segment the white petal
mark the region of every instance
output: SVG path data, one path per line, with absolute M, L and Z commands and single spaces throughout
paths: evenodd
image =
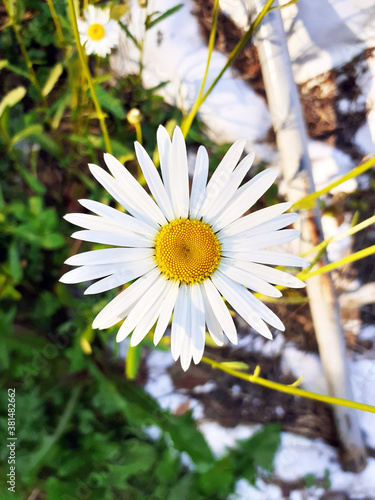
M 133 305 L 152 285 L 160 274 L 159 269 L 155 269 L 140 277 L 138 280 L 131 284 L 111 301 L 103 308 L 93 321 L 92 327 L 101 329 L 110 327 L 114 325 L 125 317 L 124 311 Z
M 192 340 L 191 317 L 192 302 L 191 299 L 191 288 L 188 284 L 187 289 L 187 293 L 185 298 L 187 313 L 185 327 L 183 342 L 180 353 L 180 360 L 182 369 L 185 371 L 189 368 L 192 360 Z
M 119 233 L 109 232 L 103 231 L 84 230 L 73 233 L 71 237 L 77 239 L 84 241 L 117 246 L 130 247 L 154 247 L 154 242 L 150 239 L 146 238 L 140 235 L 127 235 Z
M 227 238 L 223 241 L 221 241 L 223 254 L 225 252 L 239 252 L 257 250 L 264 248 L 275 247 L 291 241 L 299 237 L 301 232 L 293 229 L 286 229 L 262 234 L 247 238 L 238 238 L 240 237 Z
M 200 146 L 197 153 L 191 192 L 190 199 L 190 217 L 193 218 L 197 217 L 198 212 L 202 205 L 205 195 L 206 186 L 208 174 L 209 166 L 209 159 L 208 154 L 206 150 L 203 146 Z
M 293 276 L 288 273 L 259 264 L 243 261 L 232 259 L 227 259 L 234 267 L 245 270 L 249 271 L 249 272 L 266 280 L 270 283 L 282 286 L 293 288 L 303 288 L 306 286 L 304 282 Z
M 249 262 L 262 263 L 260 264 L 279 265 L 293 267 L 306 267 L 310 265 L 308 261 L 298 256 L 291 254 L 266 250 L 253 250 L 248 252 L 223 252 L 222 255 L 226 257 Z
M 201 361 L 203 355 L 205 343 L 205 315 L 204 304 L 200 284 L 190 285 L 191 297 L 191 347 L 193 360 L 196 365 Z
M 252 165 L 255 156 L 253 153 L 246 156 L 239 164 L 231 175 L 224 190 L 217 195 L 216 198 L 212 198 L 207 200 L 200 211 L 200 215 L 208 222 L 213 222 L 213 218 L 223 209 L 234 194 L 239 186 Z
M 253 308 L 253 304 L 250 304 L 249 297 L 253 295 L 241 285 L 231 280 L 223 275 L 219 272 L 216 272 L 211 278 L 215 285 L 225 297 L 226 299 L 242 318 L 252 327 L 258 332 L 267 338 L 272 339 L 272 335 L 268 327 Z
M 206 189 L 205 199 L 203 205 L 217 198 L 225 189 L 229 181 L 231 175 L 242 154 L 246 141 L 245 139 L 239 139 L 231 146 L 211 177 Z M 198 212 L 198 217 L 200 216 L 200 212 Z
M 158 172 L 157 171 L 155 166 L 151 159 L 143 147 L 137 142 L 135 142 L 135 149 L 138 161 L 146 180 L 151 192 L 157 203 L 167 219 L 171 221 L 174 217 L 174 214 L 170 199 L 166 191 L 163 183 Z
M 293 204 L 292 202 L 284 202 L 267 207 L 240 218 L 227 226 L 218 233 L 219 238 L 221 236 L 225 237 L 230 236 L 249 230 L 254 227 L 264 223 L 276 217 L 289 209 Z
M 171 330 L 171 353 L 174 360 L 176 361 L 180 355 L 184 342 L 184 338 L 186 334 L 187 316 L 187 308 L 188 304 L 187 297 L 187 286 L 183 283 L 179 288 L 176 304 L 174 311 Z
M 81 205 L 96 214 L 102 216 L 127 229 L 154 238 L 157 232 L 154 227 L 147 224 L 143 221 L 104 204 L 93 200 L 82 199 L 78 200 Z
M 155 329 L 154 336 L 154 344 L 157 345 L 163 336 L 168 326 L 173 310 L 175 306 L 178 292 L 179 288 L 179 283 L 176 281 L 169 281 L 169 285 L 168 292 L 162 305 L 161 306 L 160 315 Z
M 65 262 L 65 264 L 76 266 L 81 265 L 92 266 L 102 264 L 117 264 L 142 259 L 146 257 L 150 257 L 154 255 L 154 249 L 150 248 L 111 248 L 107 249 L 103 249 L 90 251 L 75 255 L 69 258 Z
M 97 180 L 112 196 L 119 203 L 130 213 L 135 217 L 142 220 L 153 227 L 160 228 L 152 213 L 150 214 L 145 208 L 140 205 L 139 200 L 135 199 L 134 193 L 127 189 L 124 191 L 123 186 L 119 184 L 119 182 L 101 168 L 93 164 L 89 164 L 89 168 L 92 174 Z
M 89 215 L 89 214 L 74 213 L 72 214 L 66 214 L 64 217 L 68 222 L 89 230 L 101 231 L 117 233 L 125 235 L 129 237 L 139 237 L 145 241 L 154 241 L 156 234 L 156 230 L 153 237 L 138 234 L 127 228 L 117 224 L 110 220 L 100 216 Z
M 60 278 L 60 282 L 69 284 L 76 283 L 80 283 L 86 281 L 92 280 L 117 273 L 127 270 L 132 267 L 132 263 L 126 265 L 122 264 L 107 264 L 84 266 L 77 268 L 66 273 Z
M 171 158 L 171 143 L 169 135 L 167 131 L 164 127 L 160 125 L 157 131 L 157 138 L 158 150 L 160 162 L 160 166 L 163 180 L 165 188 L 169 196 L 169 199 L 172 200 L 171 176 L 173 175 L 172 169 Z M 173 216 L 177 217 L 176 212 Z
M 161 225 L 168 223 L 157 204 L 152 199 L 128 170 L 113 156 L 105 152 L 104 156 L 104 160 L 112 174 L 120 185 L 127 197 L 132 196 L 133 199 L 137 200 L 139 207 L 143 209 L 148 216 L 152 218 Z
M 215 273 L 220 278 L 228 285 L 245 299 L 245 302 L 250 309 L 251 309 L 264 320 L 272 326 L 282 331 L 286 330 L 283 324 L 276 314 L 250 292 L 242 286 L 230 279 L 226 277 L 219 272 Z
M 228 264 L 221 262 L 219 268 L 222 273 L 233 280 L 256 292 L 263 294 L 268 296 L 277 298 L 282 296 L 281 292 L 273 286 L 268 283 L 250 272 L 244 269 L 240 269 Z
M 84 293 L 87 294 L 92 294 L 101 293 L 108 290 L 121 286 L 130 281 L 133 280 L 155 268 L 156 264 L 153 258 L 147 258 L 139 261 L 135 261 L 130 269 L 123 270 L 105 278 L 95 283 L 88 288 Z
M 278 170 L 274 169 L 267 169 L 256 176 L 250 181 L 244 184 L 234 195 L 212 225 L 214 230 L 217 231 L 225 227 L 238 218 L 252 206 L 269 188 L 274 182 L 278 174 Z
M 228 309 L 213 282 L 209 278 L 203 282 L 203 284 L 207 298 L 216 317 L 221 327 L 228 338 L 233 344 L 237 344 L 237 333 L 235 325 Z
M 277 217 L 265 223 L 259 225 L 242 233 L 238 234 L 239 237 L 244 238 L 252 237 L 264 233 L 268 233 L 272 231 L 276 231 L 280 229 L 290 225 L 294 223 L 300 216 L 296 213 L 287 213 L 289 214 L 284 214 Z
M 155 302 L 151 305 L 147 304 L 144 309 L 143 316 L 141 320 L 135 328 L 131 338 L 130 344 L 132 347 L 140 343 L 150 331 L 153 326 L 157 320 L 161 312 L 161 307 L 165 300 L 169 290 L 170 281 L 165 280 L 165 285 L 159 297 L 155 298 Z
M 172 189 L 171 196 L 174 211 L 177 217 L 187 217 L 189 209 L 189 185 L 188 168 L 186 146 L 183 135 L 179 127 L 176 127 L 173 134 L 171 150 L 171 159 L 173 171 L 171 173 L 170 179 L 171 191 Z
M 163 293 L 167 283 L 167 280 L 161 275 L 146 292 L 135 304 L 121 326 L 116 337 L 116 341 L 120 342 L 126 338 L 136 327 L 142 320 L 145 315 L 145 311 L 152 309 L 155 303 L 157 303 L 160 297 Z M 135 341 L 131 345 L 136 345 Z M 139 332 L 140 336 L 143 332 Z
M 216 317 L 213 311 L 209 302 L 203 285 L 200 285 L 204 302 L 205 312 L 205 318 L 208 330 L 211 336 L 214 341 L 218 346 L 222 346 L 224 343 L 224 334 L 219 322 Z

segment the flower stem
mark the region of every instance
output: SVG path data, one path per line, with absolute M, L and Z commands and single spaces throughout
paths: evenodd
M 99 103 L 95 90 L 92 78 L 87 63 L 80 40 L 78 29 L 77 20 L 74 4 L 74 0 L 68 0 L 69 12 L 73 29 L 74 36 L 81 66 L 90 89 L 91 95 L 102 132 L 106 149 L 108 153 L 112 153 L 111 146 L 109 136 L 105 121 L 105 116 Z
M 205 85 L 208 74 L 209 67 L 214 45 L 216 34 L 218 13 L 219 7 L 219 0 L 215 0 L 213 8 L 213 13 L 211 30 L 209 39 L 208 50 L 208 54 L 206 66 L 205 71 L 199 91 L 197 97 L 193 106 L 188 116 L 183 120 L 181 125 L 181 129 L 185 138 L 191 126 L 195 116 L 201 104 L 201 100 Z
M 54 7 L 53 0 L 47 0 L 47 3 L 49 7 L 53 21 L 55 25 L 57 35 L 59 42 L 60 47 L 63 48 L 65 47 L 65 41 L 63 35 L 62 30 L 56 11 Z
M 202 95 L 208 72 L 209 65 L 213 49 L 217 22 L 218 1 L 215 1 L 212 26 L 210 35 L 209 46 L 209 50 L 205 74 L 196 100 L 188 116 L 182 121 L 181 128 L 184 135 L 186 137 L 197 112 L 202 104 L 207 98 L 225 72 L 251 37 L 260 23 L 269 11 L 274 1 L 275 0 L 267 0 L 265 5 L 248 30 L 239 41 L 229 56 L 227 62 L 211 84 L 207 91 Z
M 236 377 L 247 381 L 251 383 L 257 384 L 270 389 L 289 394 L 315 400 L 333 405 L 342 406 L 372 413 L 375 413 L 375 407 L 373 406 L 344 399 L 315 393 L 301 389 L 292 385 L 286 385 L 271 381 L 258 376 L 259 371 L 259 367 L 257 367 L 253 375 L 247 374 L 229 367 L 221 363 L 206 357 L 203 357 L 201 361 L 213 367 Z

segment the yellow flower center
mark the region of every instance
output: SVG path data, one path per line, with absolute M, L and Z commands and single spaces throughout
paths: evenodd
M 89 25 L 88 31 L 88 35 L 92 40 L 97 41 L 101 40 L 105 35 L 105 31 L 104 27 L 100 24 L 96 23 Z
M 156 236 L 155 245 L 155 259 L 158 266 L 163 275 L 170 279 L 179 281 L 183 283 L 199 283 L 203 281 L 213 274 L 217 270 L 221 257 L 221 246 L 215 234 L 207 223 L 193 219 L 187 219 L 183 218 L 173 220 L 168 224 L 162 227 Z

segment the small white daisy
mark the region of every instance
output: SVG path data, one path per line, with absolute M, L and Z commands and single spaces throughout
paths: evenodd
M 105 57 L 118 45 L 119 37 L 119 26 L 118 22 L 110 18 L 110 10 L 98 8 L 90 4 L 84 14 L 84 20 L 77 19 L 78 26 L 81 44 L 85 46 L 85 50 L 88 55 L 95 54 L 101 57 Z
M 101 278 L 86 290 L 86 294 L 100 293 L 135 280 L 103 309 L 94 320 L 93 328 L 106 329 L 124 320 L 116 336 L 119 343 L 132 333 L 130 344 L 135 347 L 144 338 L 155 324 L 154 339 L 155 346 L 165 333 L 173 313 L 171 332 L 171 349 L 174 360 L 180 359 L 183 370 L 187 370 L 192 360 L 197 364 L 201 360 L 204 350 L 206 328 L 217 345 L 223 345 L 224 333 L 232 343 L 237 344 L 237 331 L 231 315 L 222 297 L 255 330 L 270 340 L 273 336 L 266 323 L 280 330 L 285 330 L 282 322 L 266 305 L 253 295 L 249 289 L 272 297 L 281 297 L 281 292 L 269 283 L 297 288 L 306 286 L 299 279 L 267 265 L 280 265 L 302 267 L 309 263 L 298 256 L 263 249 L 284 244 L 298 237 L 299 231 L 282 228 L 291 224 L 298 218 L 297 214 L 283 214 L 291 207 L 291 203 L 280 203 L 243 216 L 276 180 L 277 170 L 268 169 L 239 186 L 252 165 L 254 154 L 248 155 L 237 165 L 244 149 L 245 139 L 234 143 L 208 181 L 208 155 L 204 147 L 199 147 L 190 194 L 186 145 L 181 131 L 177 126 L 171 141 L 165 128 L 159 126 L 157 138 L 162 178 L 144 148 L 136 141 L 135 148 L 137 158 L 153 197 L 152 199 L 124 166 L 111 155 L 105 154 L 104 159 L 112 175 L 96 165 L 89 164 L 91 172 L 100 184 L 127 210 L 128 214 L 92 200 L 80 200 L 81 205 L 98 215 L 70 214 L 65 217 L 68 221 L 85 229 L 74 233 L 73 238 L 119 247 L 86 252 L 69 258 L 67 264 L 80 267 L 65 274 L 60 280 L 65 283 L 75 283 Z

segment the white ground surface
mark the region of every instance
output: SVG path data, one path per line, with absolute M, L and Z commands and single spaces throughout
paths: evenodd
M 297 4 L 283 10 L 294 74 L 298 83 L 303 83 L 347 62 L 367 48 L 375 47 L 375 5 L 373 0 L 302 0 Z M 197 22 L 192 13 L 192 2 L 184 0 L 184 8 L 149 31 L 145 40 L 143 60 L 145 68 L 143 74 L 144 84 L 151 88 L 163 81 L 169 82 L 161 92 L 167 101 L 188 110 L 198 91 L 207 56 L 207 49 L 199 34 Z M 256 151 L 259 158 L 277 161 L 275 153 L 261 143 L 272 123 L 265 102 L 229 70 L 201 109 L 200 116 L 207 126 L 208 134 L 218 142 L 231 142 L 241 136 L 248 137 L 248 148 Z M 366 469 L 361 474 L 343 473 L 338 462 L 336 450 L 319 440 L 313 440 L 283 432 L 281 445 L 275 460 L 275 477 L 285 481 L 296 481 L 311 473 L 320 479 L 328 474 L 332 490 L 345 492 L 354 500 L 375 499 L 375 459 L 370 458 Z M 289 344 L 280 333 L 272 343 L 259 338 L 241 347 L 255 351 L 268 352 L 270 356 L 282 351 L 284 369 L 294 374 L 296 378 L 305 375 L 303 387 L 318 392 L 326 392 L 325 382 L 321 374 L 320 363 L 316 355 L 303 353 Z M 164 407 L 174 411 L 189 400 L 186 395 L 175 391 L 167 370 L 172 361 L 171 354 L 155 351 L 148 358 L 150 377 L 145 389 Z M 309 147 L 314 166 L 314 175 L 317 186 L 321 187 L 354 167 L 352 159 L 341 151 L 316 141 L 311 141 Z M 224 429 L 216 423 L 204 421 L 203 408 L 196 400 L 190 398 L 189 402 L 199 426 L 216 455 L 220 456 L 239 439 L 248 437 L 257 430 L 257 426 L 239 426 L 234 429 Z M 361 75 L 360 86 L 363 93 L 358 98 L 366 101 L 368 120 L 355 136 L 355 142 L 365 155 L 375 152 L 375 56 Z M 375 360 L 358 356 L 351 360 L 353 390 L 357 401 L 375 404 Z M 280 487 L 259 479 L 255 489 L 244 480 L 238 481 L 236 491 L 229 500 L 283 500 Z M 121 74 L 137 71 L 139 54 L 133 43 L 124 36 L 119 55 L 112 58 L 112 66 Z M 246 27 L 246 0 L 221 0 L 221 8 L 233 17 L 238 25 Z M 140 40 L 143 35 L 143 10 L 139 9 L 136 0 L 131 0 L 131 20 L 127 20 L 130 31 Z M 360 420 L 367 445 L 375 449 L 375 414 L 360 413 Z M 302 491 L 294 490 L 289 500 L 312 500 L 321 498 L 324 490 L 314 487 Z M 214 52 L 208 78 L 208 85 L 227 60 L 224 55 Z M 334 235 L 346 228 L 350 221 L 346 221 L 339 227 L 334 219 L 326 217 L 323 221 L 326 236 Z M 345 239 L 329 249 L 331 258 L 336 259 L 350 250 L 350 239 Z M 174 0 L 149 0 L 149 11 L 164 11 L 178 3 Z M 359 323 L 356 331 L 363 338 L 375 340 L 375 327 L 361 329 Z M 339 107 L 344 112 L 361 103 L 342 100 Z M 357 186 L 355 180 L 339 189 L 350 192 Z M 195 390 L 208 391 L 213 388 L 207 384 Z M 155 435 L 155 429 L 149 428 L 150 435 Z

